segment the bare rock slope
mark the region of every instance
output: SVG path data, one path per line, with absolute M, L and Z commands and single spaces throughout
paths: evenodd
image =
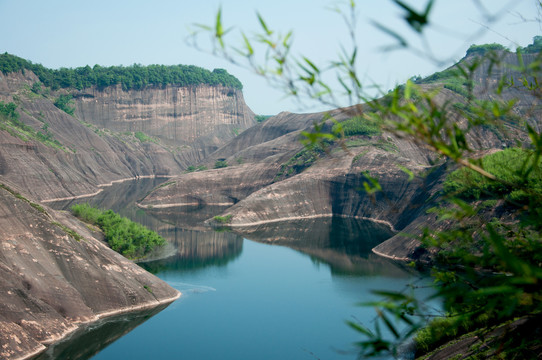
M 449 164 L 437 161 L 434 154 L 410 139 L 397 137 L 390 133 L 351 136 L 346 141 L 346 150 L 331 144 L 327 153 L 304 150 L 299 142 L 301 131 L 311 131 L 314 122 L 320 122 L 331 114 L 338 121 L 354 116 L 359 108 L 334 110 L 330 113 L 300 114 L 282 113 L 251 128 L 209 156 L 205 163 L 210 168 L 216 159 L 227 163 L 229 167 L 182 175 L 175 178 L 169 184 L 151 193 L 140 205 L 146 207 L 168 207 L 219 202 L 232 205 L 214 220 L 239 228 L 287 220 L 337 216 L 363 218 L 387 224 L 390 228 L 416 234 L 423 225 L 434 223 L 435 218 L 426 212 L 439 192 Z M 507 139 L 498 131 L 487 126 L 473 131 L 466 137 L 471 149 L 482 151 L 495 151 L 512 144 L 526 134 L 512 118 L 508 125 L 511 138 Z M 481 98 L 489 98 L 489 94 L 496 88 L 502 75 L 519 80 L 520 74 L 511 67 L 494 67 L 484 64 L 473 75 L 475 94 Z M 505 88 L 501 95 L 503 100 L 518 99 L 511 112 L 538 128 L 540 120 L 539 100 L 523 90 L 513 87 Z M 396 235 L 374 249 L 378 254 L 397 259 L 412 259 L 420 256 L 419 243 L 410 236 Z M 436 82 L 420 85 L 429 89 L 441 88 L 432 100 L 436 105 L 464 104 L 466 98 Z M 448 106 L 449 116 L 461 127 L 466 127 L 466 120 L 454 106 Z M 372 179 L 378 179 L 382 190 L 372 194 L 364 190 L 372 186 Z M 514 64 L 515 54 L 502 53 L 503 62 Z M 524 59 L 527 64 L 536 57 L 528 55 Z M 413 180 L 405 173 L 404 167 L 412 172 Z M 327 121 L 327 130 L 333 123 Z
M 55 342 L 75 330 L 83 324 L 117 313 L 155 306 L 175 300 L 181 294 L 162 281 L 110 249 L 90 233 L 86 227 L 70 217 L 33 203 L 4 186 L 0 190 L 0 289 L 0 357 L 4 359 L 18 359 L 43 351 L 46 345 Z

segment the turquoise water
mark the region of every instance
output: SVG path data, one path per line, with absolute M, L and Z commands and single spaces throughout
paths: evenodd
M 116 359 L 355 359 L 357 354 L 353 343 L 360 340 L 359 335 L 344 323 L 348 320 L 360 321 L 370 326 L 374 316 L 374 309 L 355 305 L 375 298 L 369 292 L 374 289 L 401 290 L 409 282 L 420 281 L 418 275 L 370 253 L 370 248 L 392 234 L 385 227 L 357 220 L 336 218 L 280 223 L 236 232 L 216 232 L 201 226 L 201 218 L 208 216 L 202 209 L 193 209 L 194 221 L 186 209 L 164 213 L 141 213 L 124 203 L 125 213 L 141 218 L 170 241 L 169 258 L 140 264 L 183 293 L 181 298 L 157 314 L 131 315 L 108 320 L 102 328 L 94 326 L 93 336 L 87 334 L 83 342 L 76 336 L 66 343 L 73 358 Z M 81 351 L 88 348 L 93 337 L 97 345 L 90 351 Z M 104 331 L 108 328 L 120 331 Z

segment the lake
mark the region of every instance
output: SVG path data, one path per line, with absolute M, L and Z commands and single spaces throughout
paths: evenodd
M 232 231 L 217 231 L 203 226 L 202 221 L 224 210 L 219 208 L 185 208 L 145 211 L 136 207 L 135 202 L 164 180 L 158 179 L 144 179 L 112 185 L 95 197 L 79 200 L 103 208 L 110 208 L 153 229 L 169 241 L 155 259 L 139 264 L 182 292 L 182 297 L 166 308 L 109 318 L 81 330 L 65 341 L 51 348 L 37 359 L 71 358 L 77 359 L 354 359 L 358 356 L 353 343 L 361 337 L 345 324 L 347 320 L 359 321 L 370 326 L 375 315 L 371 307 L 359 307 L 358 303 L 376 299 L 371 290 L 402 290 L 408 283 L 429 281 L 415 272 L 371 253 L 370 249 L 393 234 L 387 227 L 372 222 L 341 218 L 326 218 L 278 223 Z M 73 202 L 54 203 L 54 208 L 69 208 Z

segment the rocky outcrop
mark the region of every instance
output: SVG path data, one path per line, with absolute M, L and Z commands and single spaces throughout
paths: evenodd
M 290 170 L 287 165 L 296 155 L 305 150 L 299 141 L 301 131 L 311 131 L 314 122 L 324 118 L 324 113 L 303 115 L 283 113 L 249 129 L 210 157 L 223 157 L 230 167 L 187 174 L 177 177 L 167 185 L 155 190 L 141 202 L 140 206 L 148 208 L 165 208 L 183 205 L 212 204 L 232 205 L 222 215 L 228 218 L 231 227 L 242 227 L 287 220 L 306 218 L 341 216 L 372 219 L 384 223 L 393 228 L 405 226 L 420 208 L 419 203 L 412 203 L 413 198 L 420 202 L 424 201 L 419 195 L 424 181 L 409 181 L 408 175 L 400 169 L 399 165 L 420 173 L 432 167 L 428 152 L 408 141 L 396 138 L 389 133 L 376 137 L 357 137 L 359 146 L 350 146 L 347 152 L 335 147 L 327 154 L 321 153 L 317 161 L 305 165 L 293 164 Z M 360 190 L 368 180 L 364 173 L 368 171 L 372 176 L 380 179 L 384 191 L 373 197 Z M 343 119 L 351 116 L 349 109 L 334 113 L 335 118 Z M 292 177 L 286 174 L 300 166 L 307 169 L 295 171 Z M 240 165 L 236 164 L 236 159 L 246 162 Z
M 162 281 L 110 249 L 93 235 L 84 225 L 66 215 L 37 205 L 3 186 L 0 190 L 0 275 L 0 330 L 0 356 L 4 359 L 16 359 L 43 351 L 46 345 L 59 340 L 83 324 L 114 314 L 155 306 L 175 300 L 180 294 Z

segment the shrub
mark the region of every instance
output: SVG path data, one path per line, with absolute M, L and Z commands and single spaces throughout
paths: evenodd
M 97 226 L 104 232 L 105 238 L 111 248 L 126 257 L 132 259 L 137 259 L 143 257 L 157 247 L 165 245 L 166 240 L 155 232 L 138 223 L 132 221 L 115 213 L 111 210 L 104 211 L 94 208 L 87 204 L 78 204 L 71 207 L 73 214 L 84 221 Z
M 224 168 L 228 166 L 227 162 L 226 161 L 222 159 L 223 160 L 217 160 L 214 165 L 214 169 Z
M 332 131 L 334 133 L 340 132 L 339 127 L 342 127 L 345 136 L 353 136 L 357 135 L 372 136 L 376 136 L 381 134 L 381 123 L 373 118 L 367 118 L 359 116 L 356 116 L 333 126 Z
M 269 118 L 270 117 L 272 116 L 266 115 L 255 115 L 254 120 L 255 118 L 255 121 L 259 123 L 263 122 Z
M 230 222 L 233 215 L 229 214 L 225 216 L 214 216 L 214 220 L 222 224 L 226 224 Z
M 134 136 L 141 142 L 148 142 L 152 140 L 151 137 L 150 137 L 144 133 L 140 131 L 138 131 L 134 133 Z
M 73 116 L 74 114 L 75 108 L 72 104 L 72 95 L 61 95 L 54 101 L 54 105 L 68 114 Z

